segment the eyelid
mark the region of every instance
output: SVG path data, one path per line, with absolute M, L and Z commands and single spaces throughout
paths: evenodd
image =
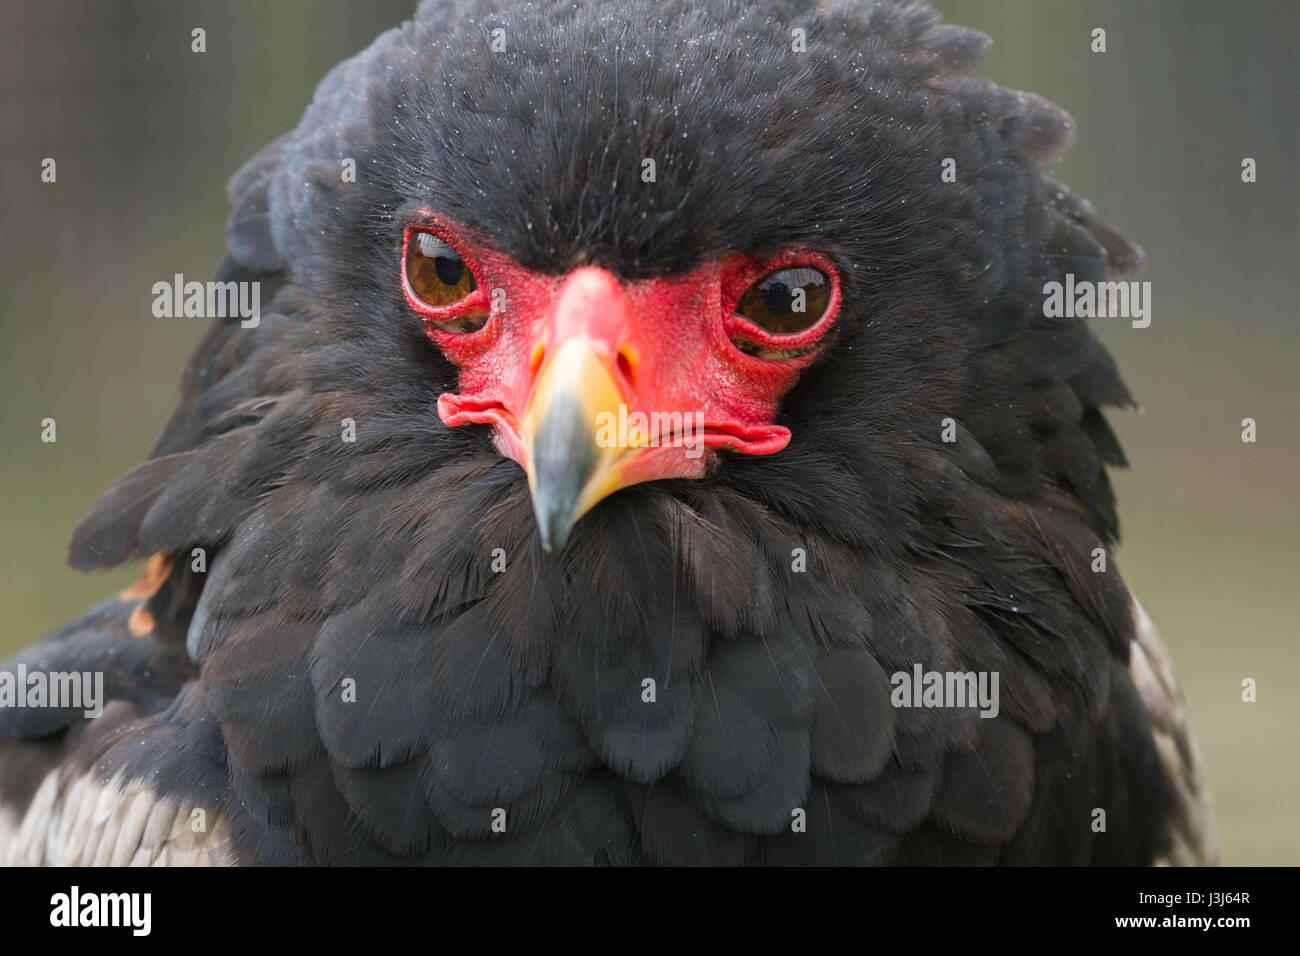
M 815 352 L 840 317 L 843 292 L 841 274 L 833 260 L 825 254 L 804 248 L 795 248 L 772 256 L 742 259 L 738 255 L 728 275 L 723 278 L 724 309 L 729 302 L 730 308 L 724 312 L 721 332 L 732 349 L 743 352 L 734 340 L 738 337 L 761 349 L 784 354 L 775 357 L 785 360 L 803 360 Z M 789 333 L 771 333 L 736 311 L 748 291 L 768 277 L 785 269 L 813 269 L 825 276 L 829 288 L 826 308 L 816 321 L 806 329 Z
M 494 323 L 486 286 L 482 281 L 476 261 L 462 253 L 430 228 L 417 223 L 410 223 L 404 229 L 400 271 L 402 290 L 409 306 L 424 319 L 430 332 L 440 339 L 481 337 Z M 463 264 L 474 284 L 474 288 L 460 300 L 442 305 L 436 305 L 419 297 L 411 286 L 408 265 L 411 242 L 419 243 L 419 255 L 431 258 L 425 251 L 424 244 L 426 236 L 450 250 Z M 480 327 L 472 330 L 453 331 L 440 327 L 445 323 L 451 323 L 481 311 L 485 321 Z
M 435 233 L 428 231 L 420 231 L 416 234 L 421 254 L 429 258 L 435 258 L 440 254 L 445 255 L 449 253 L 456 258 L 463 260 L 463 256 L 447 242 Z
M 749 256 L 736 253 L 729 258 L 723 268 L 722 283 L 724 298 L 730 302 L 733 308 L 753 286 L 778 272 L 795 269 L 806 269 L 818 271 L 825 276 L 832 290 L 832 298 L 837 301 L 841 280 L 840 271 L 832 259 L 826 254 L 804 247 L 796 247 L 772 254 L 759 256 Z

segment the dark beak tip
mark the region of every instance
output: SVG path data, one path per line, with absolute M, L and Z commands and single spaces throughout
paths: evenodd
M 576 398 L 566 398 L 559 401 L 548 411 L 537 429 L 531 454 L 533 468 L 531 486 L 535 514 L 543 548 L 548 554 L 562 550 L 579 515 L 579 500 L 599 461 L 600 450 L 590 435 L 586 414 Z
M 567 541 L 574 522 L 572 507 L 548 507 L 545 502 L 538 502 L 536 517 L 542 549 L 548 553 L 555 553 L 562 550 Z

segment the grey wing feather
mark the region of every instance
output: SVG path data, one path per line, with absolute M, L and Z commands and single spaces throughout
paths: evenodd
M 1133 600 L 1135 638 L 1131 650 L 1130 673 L 1148 715 L 1161 761 L 1170 785 L 1174 806 L 1169 825 L 1169 848 L 1165 856 L 1155 862 L 1161 865 L 1213 865 L 1218 859 L 1217 831 L 1212 813 L 1210 793 L 1203 760 L 1169 656 L 1154 625 L 1138 601 Z

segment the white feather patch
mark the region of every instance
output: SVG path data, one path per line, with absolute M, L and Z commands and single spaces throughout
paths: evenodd
M 45 777 L 21 818 L 10 809 L 0 809 L 0 866 L 182 866 L 233 865 L 228 824 L 223 815 L 189 801 L 159 796 L 143 781 L 115 778 L 106 782 L 91 774 L 66 780 L 58 768 Z

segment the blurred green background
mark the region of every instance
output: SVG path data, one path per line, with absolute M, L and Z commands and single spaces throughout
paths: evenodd
M 1297 465 L 1300 461 L 1296 280 L 1300 227 L 1300 73 L 1293 45 L 1300 28 L 1300 6 L 1291 1 L 1227 3 L 1220 0 L 937 0 L 947 20 L 984 30 L 996 43 L 980 71 L 1003 84 L 1040 93 L 1066 108 L 1078 122 L 1079 138 L 1054 171 L 1147 249 L 1153 324 L 1139 331 L 1120 321 L 1096 323 L 1144 410 L 1110 416 L 1134 467 L 1116 476 L 1124 534 L 1117 563 L 1159 627 L 1174 657 L 1208 761 L 1226 864 L 1300 863 L 1297 653 Z M 179 372 L 205 323 L 153 318 L 151 285 L 178 272 L 204 280 L 223 258 L 224 180 L 255 150 L 295 124 L 323 73 L 413 10 L 413 0 L 355 3 L 324 0 L 81 3 L 7 0 L 0 9 L 0 433 L 4 437 L 0 498 L 0 657 L 30 642 L 136 575 L 137 568 L 83 577 L 63 564 L 68 533 L 100 492 L 147 454 L 174 403 Z M 1258 183 L 1242 184 L 1239 166 L 1246 155 L 1258 161 Z M 1244 676 L 1258 680 L 1258 703 L 1239 701 Z M 1092 28 L 1107 29 L 1107 53 L 1089 52 Z M 57 184 L 39 182 L 40 162 L 57 159 Z M 1257 420 L 1259 443 L 1242 444 L 1240 421 Z M 40 442 L 40 421 L 56 418 L 58 443 Z M 207 30 L 207 53 L 190 53 L 190 30 Z

